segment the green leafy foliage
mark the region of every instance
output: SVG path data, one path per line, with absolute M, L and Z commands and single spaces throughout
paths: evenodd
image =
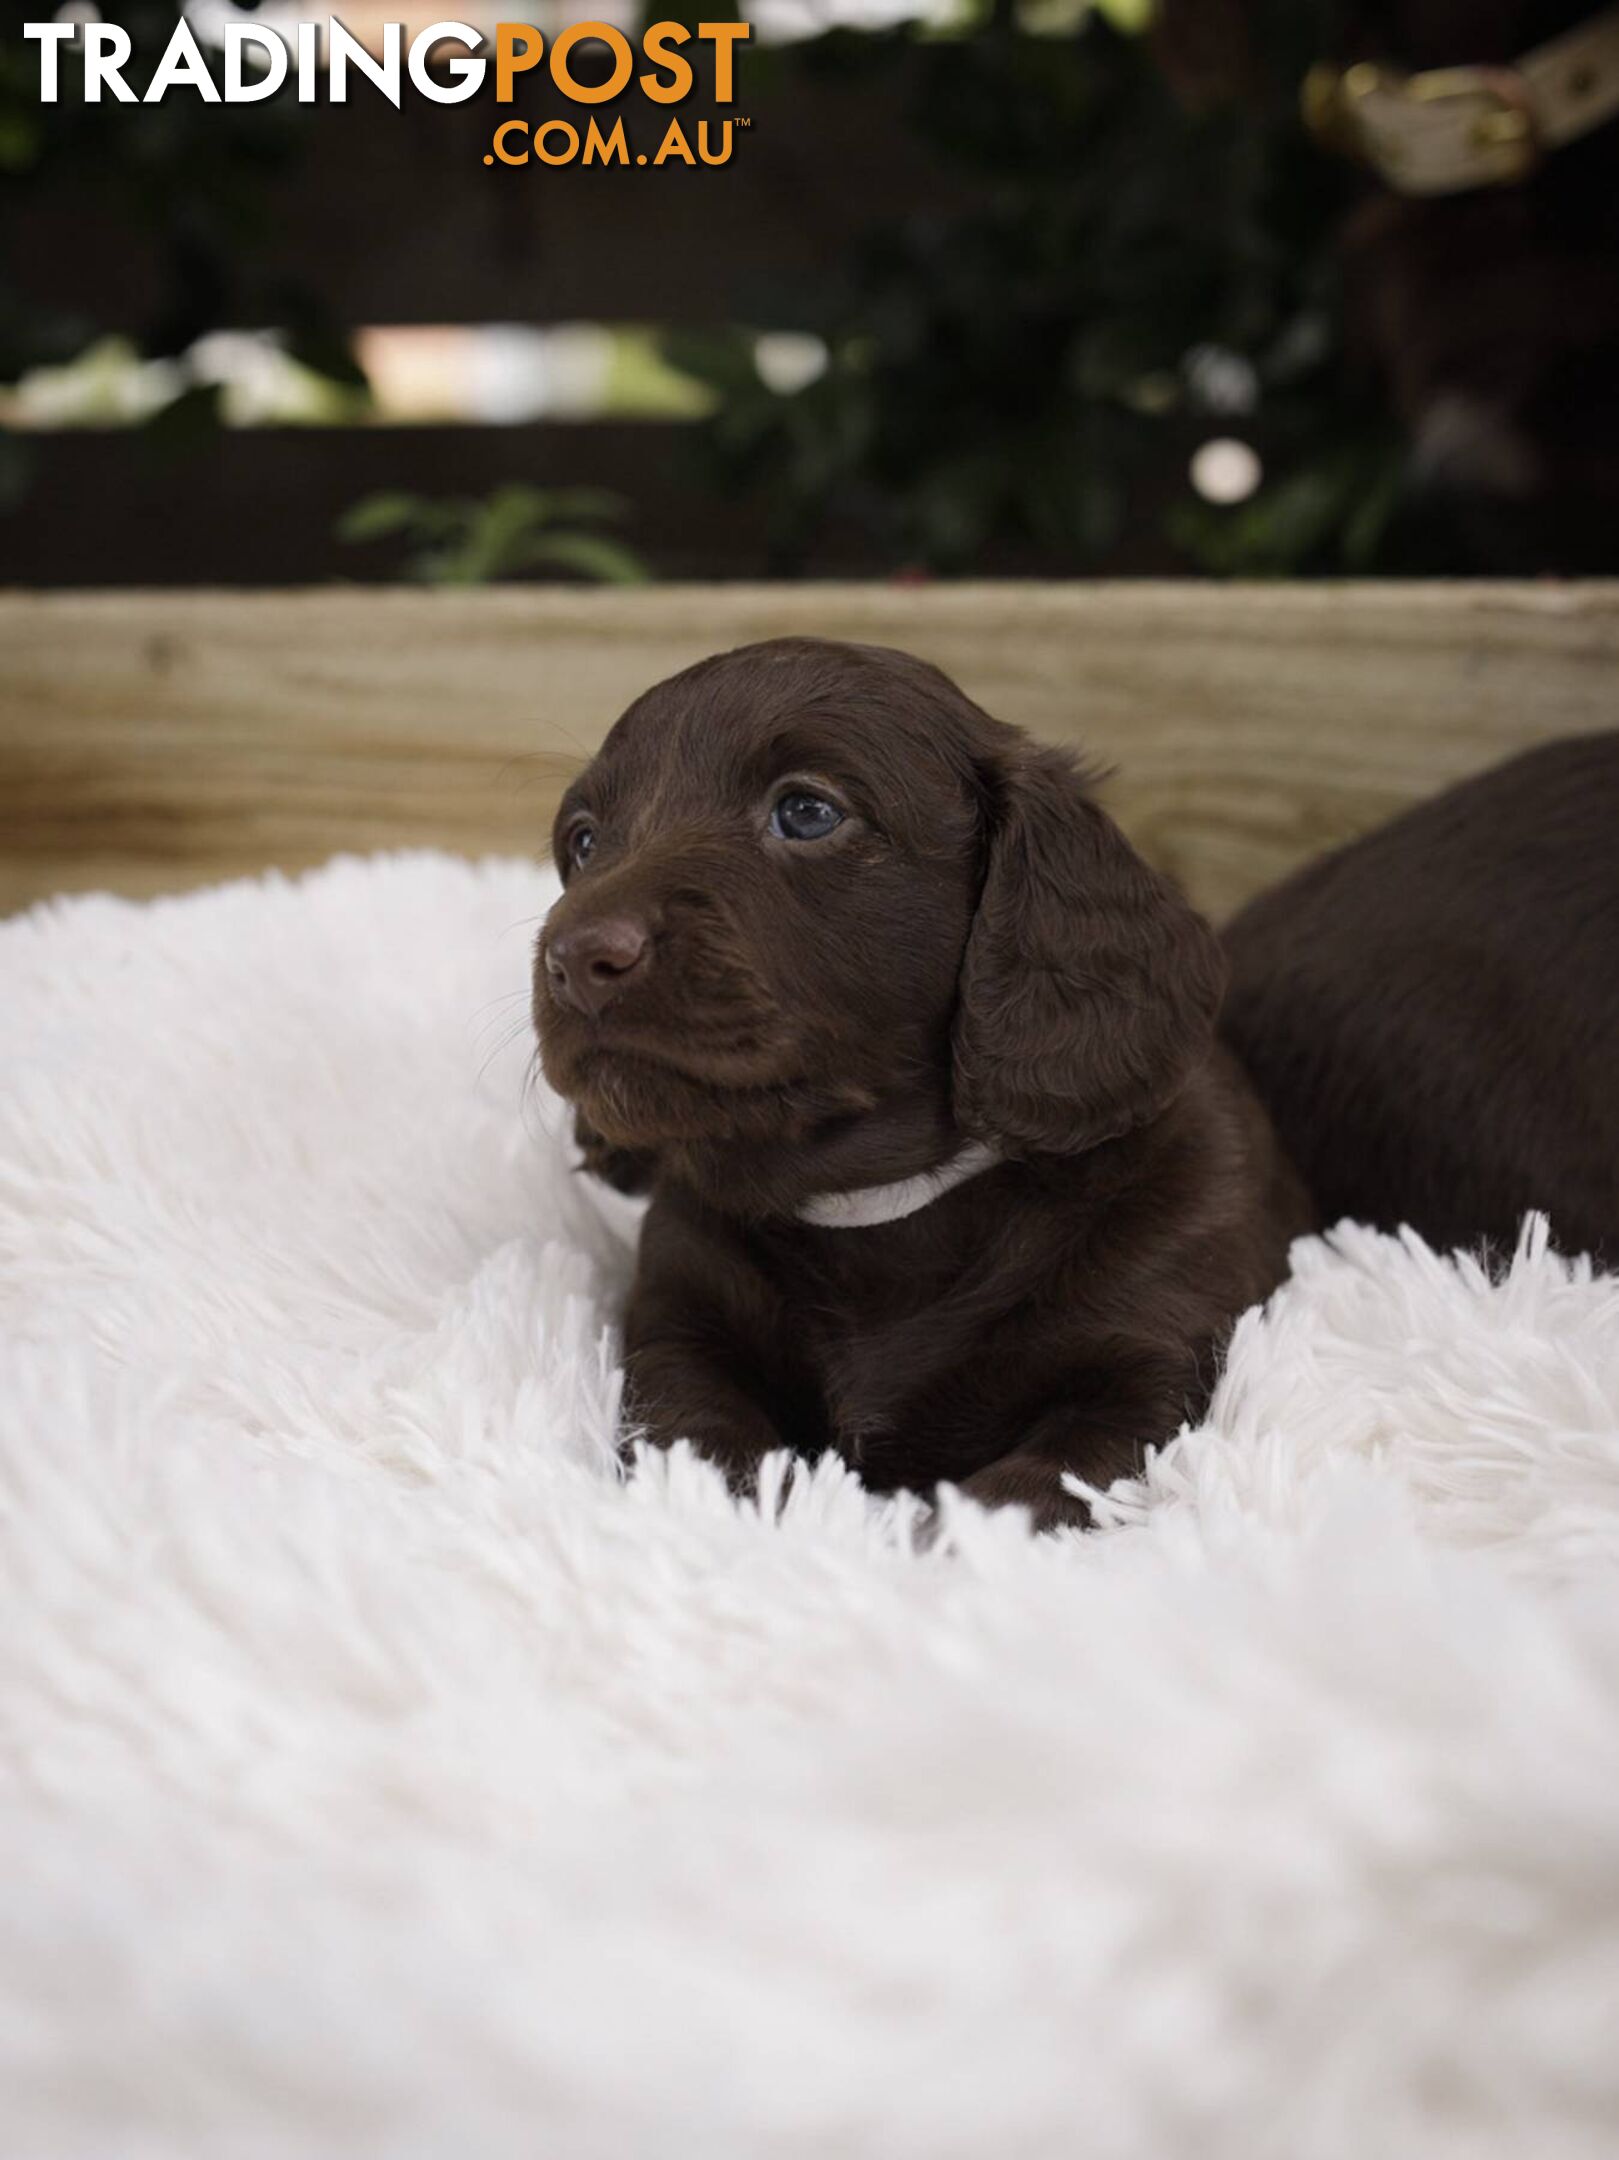
M 516 483 L 496 489 L 489 496 L 434 499 L 401 492 L 379 492 L 357 502 L 338 523 L 339 539 L 361 545 L 399 536 L 412 544 L 400 567 L 407 578 L 426 584 L 464 586 L 496 582 L 539 571 L 558 572 L 590 582 L 627 584 L 645 581 L 648 573 L 640 558 L 621 539 L 597 529 L 625 514 L 621 499 L 605 491 L 581 488 L 543 489 Z
M 1193 115 L 1174 99 L 1149 46 L 1093 11 L 1071 37 L 1029 37 L 1002 20 L 969 40 L 839 34 L 797 51 L 787 64 L 905 88 L 911 126 L 958 185 L 952 210 L 874 223 L 841 276 L 813 295 L 764 295 L 757 320 L 814 332 L 827 349 L 824 373 L 787 394 L 761 380 L 749 330 L 678 334 L 667 349 L 717 400 L 703 435 L 711 480 L 769 503 L 777 568 L 801 565 L 827 531 L 853 532 L 890 564 L 958 573 L 1022 550 L 1084 568 L 1115 551 L 1128 521 L 1206 435 L 1238 431 L 1260 445 L 1269 480 L 1249 503 L 1225 511 L 1199 501 L 1186 480 L 1154 516 L 1191 563 L 1215 571 L 1322 571 L 1375 565 L 1398 504 L 1398 443 L 1352 382 L 1343 357 L 1332 245 L 1345 202 L 1343 175 L 1306 138 L 1291 105 L 1270 112 L 1238 104 Z M 1324 47 L 1320 7 L 1272 11 L 1298 66 Z
M 1405 445 L 1389 426 L 1309 455 L 1246 503 L 1222 511 L 1192 498 L 1175 504 L 1169 514 L 1169 530 L 1193 559 L 1217 574 L 1246 577 L 1284 576 L 1304 566 L 1361 575 L 1375 568 L 1401 502 L 1406 464 Z

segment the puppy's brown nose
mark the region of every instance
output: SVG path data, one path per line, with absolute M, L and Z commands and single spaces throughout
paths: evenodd
M 556 997 L 592 1017 L 600 1013 L 636 975 L 646 972 L 650 943 L 647 927 L 629 917 L 610 917 L 583 922 L 565 929 L 547 940 L 545 963 Z

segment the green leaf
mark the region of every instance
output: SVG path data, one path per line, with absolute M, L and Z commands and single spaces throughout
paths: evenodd
M 405 492 L 379 492 L 360 499 L 340 516 L 335 529 L 337 538 L 344 543 L 364 543 L 418 527 L 425 505 L 422 498 Z
M 588 581 L 624 585 L 648 582 L 651 573 L 635 552 L 617 540 L 598 534 L 553 532 L 536 537 L 525 552 L 525 563 L 532 567 L 549 566 L 576 571 Z
M 620 522 L 627 514 L 630 507 L 623 497 L 609 490 L 587 487 L 570 487 L 536 492 L 543 522 L 550 524 L 569 522 Z

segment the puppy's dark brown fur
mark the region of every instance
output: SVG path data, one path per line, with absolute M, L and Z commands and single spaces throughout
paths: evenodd
M 1526 1209 L 1546 1210 L 1559 1245 L 1619 1263 L 1619 732 L 1553 743 L 1454 789 L 1291 878 L 1244 909 L 1226 935 L 1233 975 L 1222 1028 L 1244 1059 L 1328 1221 L 1345 1215 L 1391 1228 L 1408 1222 L 1441 1249 L 1489 1242 L 1510 1248 Z
M 547 1076 L 576 1105 L 587 1152 L 608 1175 L 644 1171 L 653 1190 L 626 1327 L 629 1420 L 657 1443 L 687 1437 L 745 1486 L 767 1450 L 839 1451 L 873 1488 L 925 1491 L 948 1479 L 984 1501 L 1024 1503 L 1042 1524 L 1086 1519 L 1062 1473 L 1105 1485 L 1202 1407 L 1232 1318 L 1276 1283 L 1307 1211 L 1264 1115 L 1213 1030 L 1224 964 L 1209 928 L 1125 842 L 1072 762 L 991 719 L 934 669 L 899 653 L 795 638 L 707 660 L 638 699 L 562 804 L 555 843 L 568 888 L 540 933 L 534 1009 Z M 947 1160 L 966 1138 L 992 1142 L 1005 1159 L 907 1218 L 867 1229 L 808 1227 L 794 1212 L 813 1196 L 908 1178 Z M 598 1013 L 558 995 L 557 955 L 604 935 L 635 957 Z M 771 807 L 792 783 L 823 793 L 846 813 L 831 836 L 806 842 L 771 834 Z M 572 859 L 581 820 L 595 838 L 587 863 Z

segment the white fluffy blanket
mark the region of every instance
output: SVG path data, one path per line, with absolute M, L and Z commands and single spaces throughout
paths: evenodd
M 1030 1542 L 1016 1519 L 961 1515 L 933 1551 L 831 1465 L 739 1512 L 690 1459 L 656 1459 L 626 1486 L 613 1471 L 614 1315 L 631 1226 L 567 1164 L 553 1105 L 524 1093 L 527 944 L 549 890 L 537 871 L 417 856 L 136 907 L 98 897 L 50 906 L 0 932 L 6 1048 L 0 1135 L 4 1252 L 0 2141 L 8 2160 L 382 2155 L 554 2160 L 1110 2160 L 1612 2159 L 1619 2120 L 1619 1291 L 1529 1236 L 1507 1278 L 1353 1229 L 1299 1248 L 1295 1281 L 1242 1325 L 1209 1424 L 1170 1447 L 1104 1534 Z

